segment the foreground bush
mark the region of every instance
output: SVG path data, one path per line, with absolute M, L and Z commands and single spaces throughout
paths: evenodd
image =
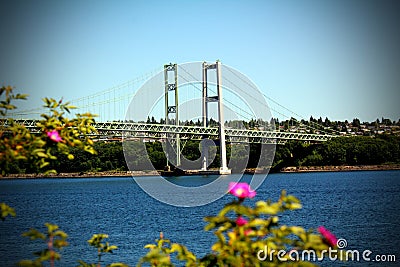
M 319 228 L 321 235 L 310 230 L 306 230 L 299 226 L 279 225 L 279 214 L 288 211 L 300 209 L 301 205 L 299 200 L 283 191 L 277 202 L 265 201 L 257 201 L 254 207 L 245 205 L 245 199 L 254 197 L 255 193 L 246 183 L 230 183 L 229 192 L 238 198 L 225 205 L 216 216 L 211 216 L 204 218 L 207 223 L 205 231 L 214 231 L 217 240 L 211 247 L 212 252 L 199 259 L 183 245 L 171 242 L 161 234 L 155 244 L 145 246 L 150 250 L 140 261 L 138 267 L 147 263 L 153 266 L 174 266 L 179 262 L 178 266 L 249 266 L 316 266 L 308 261 L 302 261 L 300 256 L 303 251 L 312 251 L 312 256 L 307 258 L 312 261 L 323 260 L 323 251 L 328 251 L 329 247 L 336 248 L 336 237 L 323 227 Z M 172 260 L 172 255 L 176 255 L 176 260 Z
M 62 100 L 57 101 L 51 98 L 43 98 L 44 104 L 43 106 L 46 110 L 36 124 L 38 131 L 33 133 L 24 125 L 18 123 L 13 119 L 8 116 L 8 112 L 16 109 L 16 107 L 12 102 L 18 100 L 25 100 L 27 95 L 14 93 L 14 88 L 7 86 L 3 86 L 0 90 L 0 168 L 2 176 L 11 172 L 21 172 L 20 167 L 25 165 L 29 172 L 37 173 L 42 172 L 50 173 L 55 171 L 50 168 L 50 163 L 57 160 L 56 154 L 64 154 L 70 160 L 74 159 L 72 148 L 94 154 L 96 153 L 93 147 L 93 141 L 90 137 L 96 130 L 93 125 L 94 121 L 94 115 L 89 113 L 81 114 L 77 114 L 71 119 L 66 116 L 75 107 Z

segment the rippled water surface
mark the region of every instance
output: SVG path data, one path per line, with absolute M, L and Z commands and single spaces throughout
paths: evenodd
M 206 223 L 201 219 L 208 215 L 216 214 L 221 207 L 230 200 L 232 196 L 226 196 L 215 202 L 204 206 L 192 208 L 179 208 L 160 203 L 143 192 L 131 178 L 89 178 L 85 179 L 50 179 L 4 180 L 0 181 L 0 202 L 5 202 L 16 209 L 17 216 L 0 223 L 0 266 L 11 266 L 21 259 L 32 259 L 31 253 L 43 248 L 39 242 L 29 241 L 20 234 L 32 227 L 44 230 L 43 223 L 48 222 L 58 224 L 62 230 L 68 233 L 70 245 L 62 251 L 63 258 L 58 266 L 77 266 L 77 259 L 96 262 L 96 252 L 87 245 L 87 241 L 93 233 L 107 233 L 110 237 L 108 241 L 119 246 L 115 253 L 104 257 L 104 264 L 119 260 L 135 267 L 138 260 L 146 251 L 143 246 L 154 241 L 161 231 L 174 242 L 182 243 L 199 255 L 207 253 L 214 239 L 212 233 L 202 231 Z M 257 191 L 257 197 L 248 203 L 263 199 L 277 200 L 282 189 L 298 197 L 303 202 L 303 209 L 282 215 L 281 219 L 284 223 L 292 225 L 301 225 L 307 228 L 315 228 L 322 224 L 339 236 L 347 240 L 349 249 L 370 250 L 375 254 L 396 254 L 397 264 L 371 262 L 368 266 L 400 266 L 400 171 L 365 171 L 353 172 L 270 174 Z M 179 185 L 198 186 L 205 183 L 207 177 L 167 178 Z M 366 262 L 349 262 L 345 263 L 323 262 L 324 266 L 367 266 Z M 195 193 L 191 200 L 197 199 Z M 154 179 L 149 176 L 142 179 Z

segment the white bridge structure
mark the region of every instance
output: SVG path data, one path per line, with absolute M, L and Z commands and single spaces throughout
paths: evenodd
M 143 123 L 124 121 L 97 122 L 93 125 L 98 131 L 92 135 L 107 138 L 111 138 L 115 137 L 128 140 L 137 138 L 169 140 L 172 145 L 174 152 L 172 154 L 177 167 L 180 167 L 181 155 L 181 150 L 180 141 L 189 139 L 194 140 L 202 140 L 206 138 L 219 141 L 220 153 L 220 174 L 229 174 L 226 155 L 226 142 L 237 143 L 283 144 L 289 140 L 299 140 L 307 142 L 323 142 L 335 137 L 337 135 L 327 133 L 323 134 L 317 134 L 305 132 L 298 132 L 275 130 L 261 128 L 249 129 L 237 129 L 229 128 L 224 125 L 224 100 L 222 86 L 221 64 L 218 60 L 217 62 L 210 64 L 202 62 L 202 126 L 189 126 L 179 125 L 180 119 L 179 115 L 178 72 L 178 64 L 170 64 L 164 65 L 164 94 L 165 124 L 147 123 Z M 213 127 L 209 125 L 209 110 L 208 106 L 210 102 L 216 102 L 218 106 L 218 127 Z M 33 132 L 38 132 L 39 130 L 36 125 L 37 119 L 15 119 L 17 123 L 24 125 Z M 210 95 L 209 91 L 208 80 L 210 76 L 209 71 L 215 71 L 216 81 L 216 95 Z M 207 171 L 208 157 L 203 158 L 202 170 Z M 107 91 L 108 94 L 113 91 Z M 205 147 L 201 149 L 209 149 Z M 206 155 L 209 153 L 201 153 Z
M 92 134 L 95 136 L 105 136 L 131 138 L 164 139 L 167 134 L 179 134 L 181 139 L 202 140 L 206 135 L 211 139 L 217 139 L 219 135 L 219 127 L 188 126 L 172 125 L 123 122 L 96 122 L 94 125 L 98 132 Z M 278 144 L 285 144 L 286 141 L 293 140 L 298 140 L 308 142 L 323 142 L 335 137 L 337 135 L 322 134 L 300 133 L 292 132 L 260 130 L 236 129 L 224 128 L 227 143 L 228 142 Z M 39 130 L 36 125 L 39 120 L 18 119 L 14 122 L 25 126 L 33 132 L 37 132 Z

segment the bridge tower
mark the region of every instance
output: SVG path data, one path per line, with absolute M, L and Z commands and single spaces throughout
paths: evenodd
M 202 85 L 202 111 L 203 127 L 208 127 L 208 102 L 217 102 L 218 106 L 219 137 L 220 141 L 220 174 L 230 174 L 231 170 L 227 168 L 226 147 L 225 137 L 224 114 L 223 100 L 222 87 L 221 62 L 217 61 L 216 63 L 210 64 L 203 62 L 203 70 L 202 74 L 203 78 Z M 208 93 L 208 78 L 207 80 L 209 70 L 215 70 L 216 74 L 217 88 L 217 96 L 209 96 Z M 202 170 L 206 170 L 208 163 L 208 147 L 204 147 L 202 155 L 205 155 L 203 162 Z
M 164 93 L 165 105 L 165 124 L 167 125 L 171 124 L 171 122 L 178 126 L 179 124 L 179 116 L 178 85 L 178 81 L 177 64 L 169 64 L 164 65 L 164 71 L 165 89 Z M 175 148 L 173 148 L 173 144 L 169 144 L 168 140 L 172 140 L 167 138 L 166 148 L 167 146 L 167 166 L 169 166 L 169 150 L 174 150 L 176 157 L 176 166 L 181 166 L 181 157 L 180 138 L 179 134 L 172 134 L 175 135 Z M 173 119 L 175 121 L 170 121 L 170 114 L 174 114 Z M 172 71 L 173 75 L 173 79 L 169 79 L 169 75 Z M 171 99 L 171 103 L 169 103 Z

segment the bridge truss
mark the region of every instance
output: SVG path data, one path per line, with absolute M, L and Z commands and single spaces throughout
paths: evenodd
M 94 125 L 98 132 L 93 134 L 93 136 L 108 138 L 136 138 L 159 139 L 171 138 L 178 133 L 180 139 L 201 140 L 205 138 L 215 139 L 219 139 L 219 127 L 188 126 L 157 124 L 153 124 L 126 122 L 96 122 Z M 283 144 L 290 140 L 298 140 L 310 142 L 324 142 L 336 136 L 332 135 L 290 132 L 285 132 L 265 130 L 233 129 L 225 128 L 226 141 L 233 143 L 268 143 Z M 39 128 L 36 126 L 37 120 L 16 120 L 16 122 L 27 127 L 33 132 L 38 132 Z

